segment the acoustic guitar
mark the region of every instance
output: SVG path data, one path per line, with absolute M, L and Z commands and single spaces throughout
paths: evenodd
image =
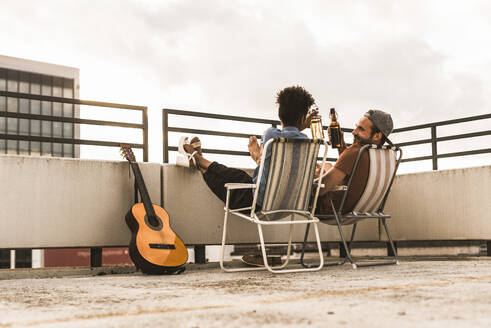
M 132 233 L 131 240 L 129 246 L 129 254 L 136 267 L 145 273 L 156 274 L 164 274 L 179 273 L 184 271 L 184 266 L 188 258 L 187 250 L 183 242 L 171 228 L 169 222 L 169 215 L 162 207 L 152 204 L 139 167 L 132 150 L 128 144 L 121 144 L 121 154 L 129 162 L 134 174 L 136 185 L 141 197 L 142 203 L 135 203 L 125 216 L 125 221 Z

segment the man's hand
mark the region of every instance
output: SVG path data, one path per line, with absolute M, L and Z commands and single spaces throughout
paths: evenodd
M 320 164 L 322 163 L 316 163 L 316 168 L 314 174 L 314 178 L 319 178 L 320 173 L 322 165 Z M 323 178 L 327 173 L 333 166 L 331 163 L 327 163 L 327 161 L 324 165 Z
M 347 147 L 344 138 L 344 133 L 340 128 L 340 135 L 341 143 L 340 141 L 341 146 L 338 149 L 339 156 Z M 331 136 L 329 127 L 327 128 L 329 139 L 330 140 L 331 140 Z
M 338 153 L 340 154 L 347 148 L 344 138 L 344 133 L 340 128 L 340 145 L 341 145 L 338 149 Z
M 302 124 L 299 128 L 299 131 L 301 131 L 309 127 L 310 125 L 311 120 L 313 116 L 318 115 L 319 111 L 318 108 L 317 108 L 310 110 L 307 114 Z

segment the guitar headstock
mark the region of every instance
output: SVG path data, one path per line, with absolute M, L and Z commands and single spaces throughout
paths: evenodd
M 136 159 L 134 154 L 129 144 L 121 143 L 120 146 L 120 151 L 122 156 L 127 160 L 132 163 L 136 163 Z

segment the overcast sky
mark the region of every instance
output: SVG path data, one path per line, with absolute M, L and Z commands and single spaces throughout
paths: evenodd
M 213 1 L 128 1 L 117 0 L 79 1 L 42 1 L 2 0 L 0 15 L 0 54 L 81 68 L 81 98 L 150 106 L 151 147 L 156 149 L 151 159 L 159 161 L 160 110 L 163 107 L 255 117 L 276 118 L 275 93 L 285 86 L 300 84 L 309 90 L 326 116 L 329 107 L 337 107 L 343 127 L 350 127 L 368 108 L 378 108 L 392 113 L 397 127 L 488 113 L 491 107 L 491 1 L 416 1 L 367 1 L 239 1 L 235 0 Z

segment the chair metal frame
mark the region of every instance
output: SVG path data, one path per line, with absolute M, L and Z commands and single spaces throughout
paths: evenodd
M 328 193 L 329 200 L 334 214 L 330 215 L 317 215 L 321 222 L 332 225 L 336 225 L 338 229 L 346 255 L 342 261 L 332 262 L 326 262 L 323 266 L 342 265 L 349 261 L 354 269 L 361 267 L 399 264 L 396 248 L 392 239 L 386 222 L 391 216 L 382 212 L 389 194 L 399 165 L 402 157 L 402 150 L 397 147 L 380 146 L 369 144 L 361 147 L 354 164 L 353 170 L 346 186 L 339 186 L 334 190 Z M 392 149 L 400 155 L 396 159 L 396 163 L 387 189 L 379 205 L 374 213 L 364 213 L 350 212 L 342 215 L 344 205 L 350 190 L 351 184 L 363 152 L 371 149 L 378 149 L 383 150 Z M 376 262 L 369 262 L 361 263 L 354 260 L 351 255 L 351 250 L 355 234 L 358 221 L 366 219 L 376 219 L 383 225 L 387 235 L 393 255 L 393 259 L 388 261 Z M 300 259 L 301 265 L 308 268 L 312 266 L 304 262 L 305 245 L 309 234 L 309 225 L 307 225 Z M 333 192 L 344 192 L 341 202 L 337 210 L 331 196 Z M 349 243 L 346 239 L 341 225 L 349 225 L 353 224 Z M 331 223 L 334 218 L 335 223 Z
M 327 142 L 323 140 L 273 138 L 265 142 L 256 184 L 230 183 L 225 185 L 227 191 L 225 209 L 220 263 L 220 267 L 227 272 L 237 272 L 246 271 L 267 270 L 273 273 L 284 273 L 295 272 L 316 271 L 321 269 L 324 265 L 324 261 L 317 223 L 320 220 L 314 216 L 315 206 L 310 211 L 306 210 L 302 211 L 287 209 L 281 209 L 270 211 L 256 211 L 259 189 L 266 159 L 267 152 L 272 146 L 274 142 L 314 142 L 324 146 L 324 152 L 322 160 L 321 175 L 323 174 L 327 153 Z M 230 214 L 246 220 L 257 225 L 261 248 L 261 251 L 264 262 L 264 267 L 238 268 L 229 268 L 224 265 L 224 251 L 226 243 L 227 226 L 228 218 Z M 293 234 L 293 227 L 297 224 L 313 224 L 315 233 L 320 264 L 315 267 L 292 269 L 283 269 L 289 264 L 291 255 Z M 285 262 L 279 266 L 269 266 L 267 259 L 267 255 L 262 225 L 284 225 L 286 224 L 290 225 L 289 238 Z M 236 209 L 229 209 L 229 203 L 231 190 L 240 189 L 244 189 L 249 188 L 254 189 L 254 196 L 252 205 L 248 207 Z M 283 213 L 287 216 L 276 221 L 261 220 L 261 217 L 275 213 Z M 315 185 L 313 179 L 308 183 L 315 186 L 314 203 L 316 204 L 320 188 L 323 186 L 319 183 Z M 318 152 L 313 155 L 312 162 L 317 161 Z M 295 220 L 295 216 L 300 216 L 305 219 Z M 250 211 L 250 214 L 240 213 L 245 211 Z M 271 161 L 270 169 L 273 164 Z

